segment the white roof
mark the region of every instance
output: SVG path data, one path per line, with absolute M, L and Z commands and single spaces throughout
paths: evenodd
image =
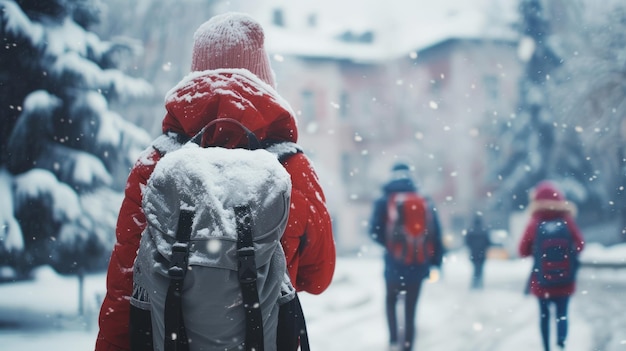
M 256 2 L 254 7 L 247 0 L 244 7 L 237 10 L 250 13 L 262 23 L 266 31 L 266 43 L 268 51 L 273 54 L 292 55 L 311 57 L 346 59 L 354 61 L 373 62 L 395 58 L 419 51 L 449 39 L 459 38 L 474 39 L 485 38 L 513 40 L 518 36 L 510 25 L 518 19 L 517 1 L 509 0 L 348 0 L 263 0 Z M 373 41 L 369 43 L 346 42 L 337 38 L 348 31 L 358 35 L 368 32 L 373 33 Z M 283 13 L 284 27 L 278 27 L 272 23 L 273 10 L 281 8 Z M 310 17 L 315 17 L 315 25 L 309 25 Z

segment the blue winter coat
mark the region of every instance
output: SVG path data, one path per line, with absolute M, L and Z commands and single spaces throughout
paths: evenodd
M 434 254 L 429 263 L 421 264 L 407 265 L 397 261 L 386 251 L 384 255 L 385 266 L 384 273 L 384 277 L 388 283 L 404 283 L 409 284 L 418 282 L 427 277 L 431 266 L 441 266 L 443 254 L 443 249 L 440 225 L 436 210 L 433 206 L 431 201 L 427 198 L 431 212 L 432 221 L 429 227 L 429 231 L 432 235 L 434 247 Z M 390 181 L 382 187 L 383 195 L 374 202 L 373 211 L 370 222 L 370 228 L 369 233 L 373 240 L 385 247 L 385 229 L 387 226 L 387 205 L 389 197 L 394 193 L 399 192 L 418 191 L 414 183 L 410 178 L 398 178 Z
M 468 229 L 465 238 L 465 243 L 469 250 L 470 256 L 470 260 L 474 263 L 484 263 L 487 257 L 488 248 L 492 245 L 489 237 L 489 233 L 487 229 L 479 225 L 475 225 Z

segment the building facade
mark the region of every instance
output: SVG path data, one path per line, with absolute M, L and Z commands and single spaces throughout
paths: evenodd
M 484 164 L 487 160 L 490 124 L 514 114 L 517 97 L 517 79 L 521 72 L 514 42 L 476 39 L 468 40 L 450 38 L 430 47 L 419 49 L 395 59 L 364 63 L 330 57 L 283 56 L 279 64 L 275 64 L 279 91 L 292 105 L 297 114 L 300 131 L 300 141 L 319 170 L 333 216 L 338 247 L 343 250 L 353 251 L 369 240 L 367 230 L 372 201 L 378 196 L 392 164 L 398 159 L 407 160 L 414 165 L 419 185 L 438 205 L 449 245 L 454 245 L 467 217 L 480 208 L 482 199 L 488 196 L 489 184 L 485 184 Z

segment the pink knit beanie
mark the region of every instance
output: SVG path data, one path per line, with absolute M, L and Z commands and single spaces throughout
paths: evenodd
M 550 181 L 545 180 L 538 183 L 534 190 L 532 194 L 534 200 L 545 200 L 564 201 L 565 197 L 556 184 Z
M 224 14 L 216 15 L 199 27 L 194 34 L 194 40 L 191 67 L 192 71 L 200 71 L 227 68 L 240 68 L 247 69 L 269 85 L 275 87 L 272 69 L 271 69 L 268 55 L 264 47 L 264 33 L 260 24 L 247 14 L 230 12 Z

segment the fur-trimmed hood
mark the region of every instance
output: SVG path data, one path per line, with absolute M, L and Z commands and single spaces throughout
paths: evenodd
M 565 213 L 575 217 L 577 210 L 576 205 L 568 201 L 564 200 L 532 200 L 529 206 L 530 213 L 536 213 L 540 212 L 545 213 Z
M 573 217 L 576 215 L 577 209 L 575 205 L 567 200 L 561 190 L 557 186 L 557 185 L 550 181 L 542 181 L 535 187 L 530 196 L 531 200 L 529 206 L 530 213 L 561 214 L 567 214 Z

